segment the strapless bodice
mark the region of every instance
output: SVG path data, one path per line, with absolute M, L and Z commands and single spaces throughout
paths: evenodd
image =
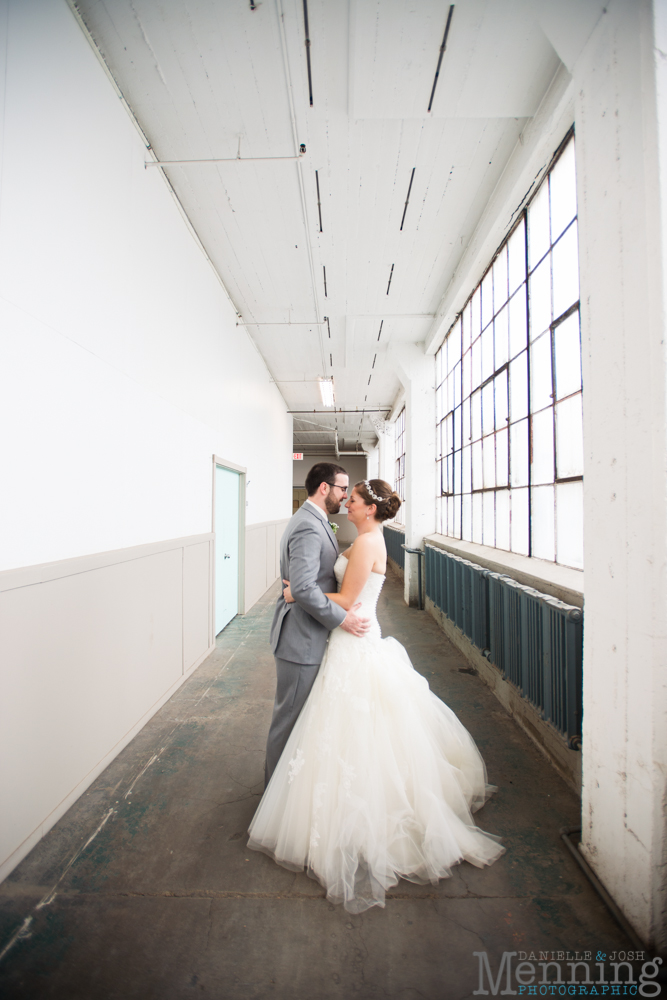
M 384 575 L 373 572 L 372 571 L 357 600 L 362 606 L 357 610 L 357 614 L 361 617 L 370 619 L 371 624 L 368 634 L 376 637 L 380 635 L 380 628 L 377 618 L 377 604 L 385 579 Z M 340 591 L 342 583 L 348 564 L 348 559 L 341 553 L 334 566 L 334 571 L 338 585 L 338 591 Z

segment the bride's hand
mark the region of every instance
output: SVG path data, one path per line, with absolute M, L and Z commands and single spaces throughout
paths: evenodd
M 294 603 L 295 601 L 291 593 L 290 584 L 288 580 L 283 579 L 283 583 L 286 585 L 283 591 L 283 596 L 286 603 Z

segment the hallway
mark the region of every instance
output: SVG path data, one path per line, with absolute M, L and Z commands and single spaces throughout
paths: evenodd
M 505 951 L 612 951 L 632 948 L 559 840 L 559 828 L 578 825 L 580 803 L 469 668 L 429 615 L 406 607 L 398 579 L 389 576 L 378 608 L 383 630 L 405 644 L 417 668 L 460 717 L 478 743 L 498 792 L 479 814 L 480 826 L 501 836 L 509 851 L 493 868 L 481 872 L 465 863 L 437 887 L 401 883 L 388 894 L 387 906 L 355 917 L 326 902 L 319 884 L 276 866 L 269 858 L 246 850 L 246 829 L 261 794 L 264 745 L 273 699 L 273 661 L 267 641 L 277 586 L 272 587 L 247 615 L 238 617 L 219 635 L 216 649 L 4 882 L 0 890 L 1 940 L 5 944 L 24 922 L 25 934 L 16 939 L 0 968 L 0 990 L 5 1000 L 173 1000 L 200 995 L 223 999 L 276 997 L 285 1000 L 321 1000 L 338 997 L 462 1000 L 478 988 L 476 951 L 487 951 L 494 976 Z
M 359 988 L 435 994 L 454 963 L 466 978 L 480 937 L 498 957 L 511 942 L 542 936 L 581 950 L 588 907 L 607 920 L 558 839 L 560 826 L 581 827 L 581 854 L 649 954 L 667 959 L 667 73 L 667 3 L 656 0 L 128 0 L 0 0 L 0 422 L 0 468 L 0 878 L 5 908 L 0 954 L 17 933 L 1 975 L 39 977 L 38 990 L 95 998 L 95 981 L 109 996 L 187 994 L 210 979 L 241 995 L 289 989 L 287 975 L 310 995 Z M 279 578 L 279 547 L 311 466 L 339 460 L 353 482 L 383 480 L 403 501 L 389 532 L 404 582 L 389 622 L 417 653 L 418 664 L 476 733 L 500 790 L 479 821 L 506 837 L 511 851 L 492 872 L 461 872 L 433 894 L 407 885 L 387 910 L 350 921 L 320 900 L 318 887 L 245 853 L 243 832 L 256 802 L 274 671 L 266 652 L 267 594 Z M 582 792 L 574 799 L 522 735 L 527 731 Z M 292 962 L 297 924 L 318 962 Z M 398 949 L 384 928 L 401 920 L 410 946 Z M 462 663 L 497 687 L 498 703 Z M 311 965 L 326 968 L 325 987 L 308 978 Z M 336 959 L 343 930 L 356 940 Z M 106 942 L 131 927 L 113 955 Z M 250 916 L 257 891 L 273 895 Z M 213 953 L 231 964 L 208 972 Z M 357 969 L 354 948 L 373 957 Z

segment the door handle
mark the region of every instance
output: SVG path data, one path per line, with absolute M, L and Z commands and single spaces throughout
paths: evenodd
M 230 554 L 226 554 L 228 553 L 224 554 L 224 559 L 228 559 L 231 558 Z

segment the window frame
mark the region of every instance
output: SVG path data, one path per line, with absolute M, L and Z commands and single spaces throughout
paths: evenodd
M 569 165 L 564 163 L 557 185 L 565 179 L 565 189 L 559 188 L 561 201 L 554 199 L 552 175 L 572 142 L 571 157 L 576 157 L 573 127 L 562 140 L 530 201 L 526 203 L 448 331 L 436 355 L 436 529 L 443 535 L 580 568 L 582 562 L 559 560 L 557 499 L 560 486 L 583 481 L 583 438 L 578 427 L 570 445 L 559 450 L 557 419 L 567 426 L 568 408 L 560 405 L 579 396 L 582 402 L 580 288 L 578 249 L 578 207 L 576 203 L 576 159 Z M 558 329 L 576 313 L 579 342 L 579 387 L 559 397 L 556 382 Z M 534 489 L 543 485 L 552 488 L 554 508 L 553 555 L 544 555 L 545 548 L 535 544 Z M 575 273 L 577 298 L 555 316 L 554 252 L 575 228 L 576 270 L 570 256 L 559 255 L 559 289 L 573 290 L 572 277 Z M 535 479 L 537 425 L 542 425 L 543 441 L 549 441 L 548 421 L 552 440 L 543 456 L 552 467 L 550 476 Z M 534 336 L 531 324 L 545 304 L 544 289 L 548 270 L 549 324 Z M 540 369 L 544 377 L 550 368 L 548 383 L 542 378 L 542 401 L 549 401 L 534 410 L 533 381 Z M 547 243 L 538 259 L 530 261 L 531 239 L 544 238 L 544 204 L 546 208 Z M 530 313 L 535 287 L 533 277 L 542 266 L 542 299 L 535 298 L 535 314 Z M 569 407 L 570 426 L 574 428 L 579 412 L 575 404 Z M 569 448 L 570 462 L 559 475 L 560 460 Z M 574 178 L 574 201 L 568 199 L 567 182 Z M 569 332 L 570 366 L 574 357 L 571 325 Z M 554 219 L 561 223 L 567 220 L 553 240 Z M 522 330 L 523 341 L 513 339 L 513 329 Z M 575 209 L 573 218 L 562 212 L 563 206 Z M 572 473 L 581 454 L 580 472 Z M 511 515 L 516 500 L 515 525 Z M 542 354 L 542 368 L 538 365 L 537 356 Z
M 400 512 L 404 512 L 405 500 L 405 439 L 406 407 L 403 405 L 394 423 L 395 445 L 394 480 L 394 489 L 401 499 L 401 507 L 397 516 L 397 523 L 405 523 Z

